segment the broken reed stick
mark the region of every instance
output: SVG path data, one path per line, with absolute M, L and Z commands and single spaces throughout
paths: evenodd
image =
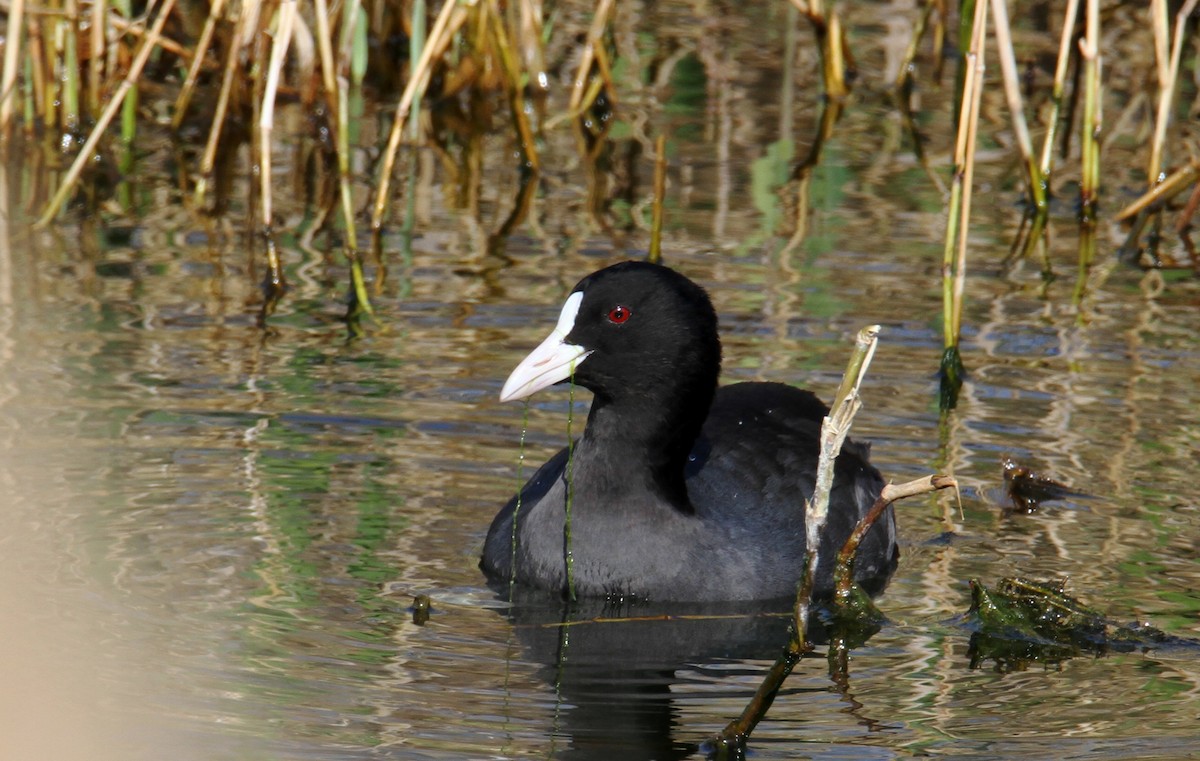
M 877 346 L 880 326 L 872 325 L 859 331 L 852 354 L 832 408 L 823 421 L 817 479 L 812 498 L 805 504 L 805 520 L 807 547 L 805 567 L 799 584 L 793 616 L 792 635 L 787 646 L 773 665 L 740 715 L 711 740 L 718 758 L 737 757 L 750 734 L 769 709 L 782 685 L 800 659 L 813 648 L 806 638 L 807 623 L 819 554 L 819 535 L 825 521 L 835 462 L 856 412 L 862 406 L 858 391 Z
M 1160 70 L 1160 92 L 1147 176 L 1149 184 L 1152 188 L 1162 181 L 1162 158 L 1167 128 L 1171 120 L 1172 101 L 1179 74 L 1184 34 L 1188 19 L 1197 5 L 1197 0 L 1188 0 L 1176 16 L 1174 34 L 1169 63 L 1164 81 Z
M 789 650 L 797 655 L 810 649 L 805 634 L 819 559 L 820 536 L 825 525 L 834 475 L 834 464 L 848 433 L 854 417 L 861 405 L 858 389 L 871 361 L 878 343 L 879 325 L 871 325 L 859 331 L 849 363 L 831 409 L 822 424 L 817 475 L 812 496 L 805 504 L 806 560 L 795 603 L 793 631 Z
M 47 206 L 42 215 L 34 224 L 34 228 L 44 228 L 55 216 L 73 189 L 86 163 L 91 161 L 96 146 L 130 91 L 136 83 L 148 59 L 175 4 L 175 0 L 165 0 L 148 35 L 144 38 L 126 76 L 122 81 L 79 152 L 64 178 L 58 190 Z
M 1194 158 L 1190 162 L 1176 170 L 1137 199 L 1129 204 L 1114 216 L 1114 221 L 1123 221 L 1151 207 L 1159 206 L 1188 188 L 1200 178 L 1200 159 Z
M 959 487 L 954 476 L 940 475 L 930 475 L 898 485 L 887 483 L 868 512 L 858 523 L 839 552 L 834 570 L 835 584 L 834 602 L 851 599 L 853 589 L 854 563 L 859 545 L 887 507 L 899 500 L 947 488 L 954 488 L 957 495 Z

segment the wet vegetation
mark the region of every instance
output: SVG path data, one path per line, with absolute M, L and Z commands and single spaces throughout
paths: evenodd
M 1034 664 L 1057 664 L 1072 657 L 1168 647 L 1197 647 L 1198 643 L 1169 635 L 1147 623 L 1135 622 L 1124 624 L 1106 618 L 1104 614 L 1084 604 L 1067 592 L 1066 583 L 1059 581 L 1040 581 L 1016 577 L 1001 579 L 991 590 L 978 580 L 971 580 L 971 606 L 963 622 L 972 632 L 969 654 L 972 668 L 978 668 L 990 661 L 998 671 L 1020 671 Z

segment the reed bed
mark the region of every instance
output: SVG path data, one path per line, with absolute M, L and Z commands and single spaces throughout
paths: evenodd
M 503 121 L 479 120 L 478 130 L 509 132 L 521 183 L 507 217 L 485 237 L 493 249 L 528 218 L 542 175 L 541 147 L 551 132 L 569 128 L 588 179 L 592 222 L 603 230 L 606 186 L 598 177 L 611 123 L 634 84 L 618 82 L 614 70 L 638 57 L 614 35 L 616 22 L 633 11 L 609 0 L 593 4 L 551 6 L 536 0 L 427 3 L 423 0 L 210 0 L 153 0 L 137 11 L 125 0 L 52 0 L 44 6 L 9 0 L 0 83 L 0 148 L 14 152 L 29 144 L 55 147 L 65 164 L 37 214 L 39 226 L 52 224 L 105 162 L 127 169 L 140 132 L 160 128 L 147 120 L 142 91 L 169 102 L 170 130 L 202 147 L 184 170 L 188 201 L 199 214 L 221 213 L 222 201 L 214 196 L 229 146 L 251 139 L 255 173 L 253 229 L 267 272 L 263 285 L 268 303 L 286 291 L 285 265 L 275 254 L 277 173 L 276 102 L 298 100 L 310 109 L 320 158 L 337 191 L 315 216 L 318 228 L 337 231 L 331 248 L 340 248 L 350 271 L 350 314 L 370 314 L 370 290 L 360 243 L 360 228 L 370 232 L 378 277 L 386 270 L 380 235 L 400 216 L 409 236 L 415 227 L 408 184 L 394 181 L 412 176 L 411 164 L 399 160 L 402 153 L 432 148 L 449 171 L 482 174 L 478 156 L 452 166 L 421 117 L 446 97 L 502 105 Z M 1020 69 L 1030 58 L 1027 22 L 1015 40 L 1008 0 L 977 0 L 954 7 L 942 0 L 926 0 L 914 14 L 912 36 L 891 89 L 917 159 L 946 198 L 943 375 L 961 378 L 959 350 L 971 223 L 972 165 L 982 129 L 976 125 L 990 89 L 1003 95 L 1013 150 L 1023 168 L 1027 214 L 1013 234 L 1012 260 L 1045 253 L 1052 198 L 1078 207 L 1079 237 L 1077 300 L 1084 297 L 1101 221 L 1124 222 L 1129 226 L 1123 257 L 1140 265 L 1200 267 L 1187 232 L 1200 199 L 1196 162 L 1183 147 L 1183 69 L 1196 48 L 1193 17 L 1198 0 L 1186 0 L 1173 17 L 1165 0 L 1153 0 L 1145 9 L 1101 8 L 1097 0 L 1067 0 L 1046 6 L 1051 23 L 1041 36 L 1057 49 L 1051 85 L 1044 88 Z M 810 86 L 822 113 L 807 155 L 794 162 L 782 189 L 792 205 L 790 228 L 779 230 L 778 248 L 787 256 L 803 242 L 807 229 L 810 177 L 845 108 L 853 108 L 858 69 L 852 43 L 856 6 L 819 0 L 787 0 L 795 12 L 788 18 L 811 27 L 820 65 Z M 1117 34 L 1143 38 L 1154 83 L 1143 196 L 1105 218 L 1103 174 L 1106 51 Z M 954 106 L 943 113 L 921 115 L 957 125 L 951 171 L 930 164 L 912 107 L 914 88 L 939 85 L 947 29 L 957 22 L 962 55 Z M 356 126 L 351 110 L 366 88 L 372 98 L 394 103 L 386 143 L 372 148 L 369 168 L 351 162 Z M 658 254 L 671 185 L 664 163 L 642 203 L 654 216 L 642 225 Z M 1159 255 L 1161 218 L 1173 204 L 1183 207 L 1173 227 L 1187 251 L 1183 261 Z M 555 89 L 548 74 L 551 58 L 570 63 L 569 87 Z M 647 137 L 643 154 L 661 162 L 666 152 Z M 386 54 L 395 38 L 408 44 L 407 58 Z M 997 78 L 978 69 L 991 54 L 999 64 Z M 805 86 L 786 61 L 787 82 Z M 651 121 L 647 133 L 664 132 Z M 918 63 L 932 74 L 917 75 Z

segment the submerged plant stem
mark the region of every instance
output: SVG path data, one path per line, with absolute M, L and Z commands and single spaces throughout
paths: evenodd
M 573 570 L 572 523 L 574 452 L 573 423 L 575 384 L 574 379 L 575 365 L 572 361 L 569 383 L 568 410 L 567 423 L 568 453 L 565 474 L 566 488 L 564 534 L 564 557 L 565 563 L 568 599 L 572 601 L 576 600 Z
M 528 429 L 529 413 L 529 402 L 527 398 L 523 404 L 522 424 L 518 454 L 516 502 L 511 520 L 511 536 L 509 582 L 509 600 L 513 600 L 513 594 L 516 581 L 516 572 L 518 537 L 518 521 L 523 503 L 524 481 L 525 448 Z

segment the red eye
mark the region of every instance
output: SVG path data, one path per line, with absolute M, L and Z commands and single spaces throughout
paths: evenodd
M 632 315 L 632 311 L 623 305 L 619 305 L 612 308 L 608 314 L 608 320 L 614 324 L 621 324 L 626 322 Z

